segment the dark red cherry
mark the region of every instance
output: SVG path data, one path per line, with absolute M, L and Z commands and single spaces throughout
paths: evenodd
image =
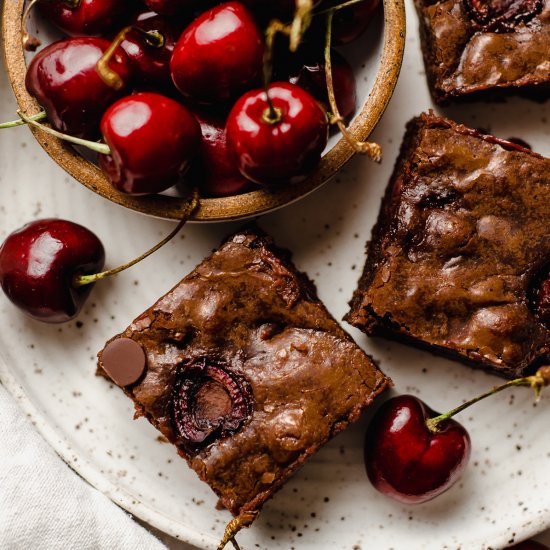
M 228 151 L 225 123 L 225 117 L 195 111 L 194 113 L 201 127 L 202 136 L 200 152 L 201 161 L 195 174 L 203 195 L 223 197 L 241 193 L 251 186 L 251 182 L 241 175 L 234 159 Z
M 128 57 L 133 79 L 140 84 L 150 84 L 163 89 L 172 86 L 169 64 L 176 43 L 181 33 L 182 28 L 178 22 L 161 16 L 151 11 L 138 13 L 129 24 L 145 31 L 154 31 L 161 37 L 162 45 L 148 41 L 144 35 L 134 30 L 129 31 L 120 47 L 124 50 Z
M 171 409 L 172 423 L 177 434 L 186 446 L 196 448 L 209 443 L 214 439 L 225 437 L 234 433 L 239 429 L 250 413 L 251 405 L 251 393 L 244 381 L 229 372 L 225 366 L 206 358 L 201 358 L 190 364 L 180 367 L 173 390 Z
M 214 104 L 231 100 L 259 83 L 262 70 L 263 46 L 262 35 L 249 10 L 239 2 L 228 2 L 215 7 L 205 12 L 192 22 L 183 32 L 175 47 L 170 65 L 173 82 L 184 97 L 197 103 Z
M 514 31 L 517 25 L 522 22 L 527 22 L 541 12 L 544 5 L 544 0 L 464 0 L 464 4 L 473 21 L 484 28 L 485 31 L 506 32 Z
M 125 87 L 116 89 L 103 82 L 97 71 L 97 63 L 111 43 L 107 40 L 101 38 L 83 37 L 58 41 L 44 48 L 32 59 L 26 74 L 26 87 L 30 94 L 35 97 L 46 112 L 49 120 L 55 129 L 74 136 L 92 139 L 98 137 L 100 118 L 109 105 L 127 93 Z M 109 66 L 125 83 L 129 81 L 130 71 L 126 54 L 119 48 L 109 62 Z
M 420 503 L 432 499 L 447 490 L 457 481 L 468 461 L 470 454 L 470 438 L 465 429 L 453 419 L 447 419 L 439 424 L 437 433 L 430 432 L 425 421 L 438 415 L 419 399 L 410 395 L 402 395 L 386 401 L 376 413 L 367 431 L 365 446 L 365 460 L 368 476 L 374 487 L 384 494 L 405 503 Z
M 76 287 L 71 283 L 76 275 L 101 272 L 104 262 L 104 249 L 98 238 L 86 228 L 72 222 L 56 219 L 45 219 L 30 223 L 9 235 L 0 248 L 0 283 L 4 292 L 12 302 L 30 316 L 38 320 L 51 323 L 65 322 L 75 317 L 81 309 L 92 288 L 92 284 Z
M 144 3 L 153 11 L 162 15 L 173 15 L 185 13 L 198 4 L 196 0 L 144 0 Z
M 100 155 L 100 163 L 115 188 L 125 193 L 137 195 L 157 193 L 175 185 L 198 150 L 200 142 L 200 126 L 190 111 L 178 102 L 157 93 L 146 92 L 125 97 L 114 104 L 106 111 L 101 120 L 101 131 L 104 139 L 111 151 L 111 155 Z
M 356 93 L 356 79 L 352 68 L 345 58 L 334 50 L 331 53 L 331 57 L 334 91 L 338 108 L 341 116 L 345 119 L 350 118 L 355 111 L 357 98 Z M 330 111 L 326 80 L 326 73 L 324 60 L 310 60 L 292 71 L 288 78 L 290 82 L 303 88 L 313 95 L 316 99 L 322 103 L 327 111 Z
M 38 5 L 42 14 L 64 32 L 72 36 L 99 36 L 104 35 L 116 25 L 121 22 L 130 5 L 126 0 L 39 0 Z
M 380 0 L 364 0 L 346 8 L 336 11 L 333 22 L 333 34 L 332 36 L 334 45 L 343 45 L 348 44 L 358 39 L 367 29 L 381 3 Z
M 506 548 L 509 550 L 549 550 L 547 546 L 536 541 L 532 540 L 528 540 Z
M 266 92 L 262 89 L 249 92 L 237 101 L 230 113 L 227 122 L 227 138 L 228 146 L 237 163 L 239 169 L 244 176 L 258 183 L 273 184 L 292 183 L 304 179 L 317 167 L 328 138 L 328 124 L 325 112 L 315 98 L 298 86 L 282 82 L 269 85 L 269 97 L 276 112 L 271 112 L 267 99 Z
M 546 279 L 541 282 L 539 287 L 535 291 L 534 303 L 535 307 L 535 313 L 538 319 L 546 326 L 550 329 L 550 273 Z

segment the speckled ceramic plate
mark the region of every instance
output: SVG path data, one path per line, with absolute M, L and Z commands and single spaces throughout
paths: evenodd
M 60 327 L 42 325 L 26 319 L 0 295 L 0 377 L 53 447 L 76 471 L 126 509 L 159 529 L 204 548 L 214 548 L 230 515 L 215 509 L 216 498 L 145 420 L 132 421 L 132 406 L 119 389 L 94 376 L 96 352 L 107 340 L 194 267 L 236 224 L 185 227 L 181 237 L 133 270 L 97 286 L 79 322 Z M 479 404 L 459 417 L 471 433 L 474 448 L 470 465 L 460 483 L 439 499 L 419 507 L 403 506 L 376 494 L 365 477 L 362 458 L 362 441 L 369 414 L 322 450 L 267 504 L 255 527 L 239 536 L 243 548 L 339 550 L 496 549 L 550 526 L 550 440 L 548 433 L 550 391 L 535 408 L 530 391 L 520 387 Z M 432 106 L 426 88 L 417 40 L 415 16 L 411 16 L 404 70 L 393 100 L 374 136 L 384 146 L 385 160 L 380 167 L 358 157 L 341 174 L 321 190 L 297 203 L 263 218 L 262 225 L 283 245 L 293 249 L 296 263 L 314 278 L 329 309 L 340 319 L 346 309 L 362 265 L 364 242 L 368 237 L 408 119 Z M 26 128 L 0 133 L 0 236 L 38 216 L 62 216 L 82 223 L 96 231 L 106 245 L 109 265 L 115 265 L 137 254 L 170 230 L 172 223 L 144 217 L 111 204 L 77 184 L 43 154 Z M 396 390 L 420 395 L 436 409 L 445 409 L 499 382 L 496 377 L 405 347 L 353 333 L 360 345 L 373 355 L 396 383 Z M 492 129 L 498 136 L 521 136 L 543 154 L 550 155 L 550 106 L 515 99 L 506 104 L 465 106 L 444 111 L 461 122 Z M 8 120 L 16 108 L 3 75 L 0 90 L 0 118 Z

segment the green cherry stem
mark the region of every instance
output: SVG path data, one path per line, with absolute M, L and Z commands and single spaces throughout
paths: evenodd
M 29 123 L 25 120 L 21 118 L 20 119 L 13 121 L 2 123 L 0 123 L 0 129 L 6 129 L 24 125 L 26 125 Z M 35 122 L 39 122 L 44 120 L 48 117 L 44 111 L 42 111 L 34 115 L 26 117 L 29 120 Z
M 184 208 L 180 221 L 170 234 L 146 252 L 133 260 L 119 267 L 94 274 L 84 275 L 77 275 L 73 278 L 72 285 L 77 288 L 119 273 L 133 266 L 149 256 L 158 250 L 170 241 L 180 230 L 188 220 L 199 204 L 199 195 L 198 190 L 194 189 L 188 202 Z
M 33 117 L 28 117 L 19 110 L 17 112 L 23 122 L 35 127 L 47 133 L 65 141 L 78 145 L 83 146 L 100 154 L 110 155 L 111 151 L 109 146 L 103 143 L 99 143 L 79 138 L 65 134 L 42 124 L 33 119 Z
M 550 366 L 543 366 L 533 375 L 519 378 L 509 381 L 486 392 L 441 415 L 426 420 L 426 427 L 433 433 L 437 433 L 441 423 L 447 420 L 474 404 L 488 397 L 511 387 L 524 386 L 529 386 L 533 388 L 537 402 L 540 397 L 540 394 L 543 387 L 550 385 Z
M 356 140 L 347 128 L 338 108 L 334 90 L 331 55 L 332 31 L 332 26 L 335 9 L 332 9 L 327 12 L 327 19 L 325 43 L 325 65 L 326 81 L 328 96 L 331 112 L 330 123 L 337 125 L 342 135 L 348 143 L 356 152 L 367 155 L 376 162 L 380 162 L 382 157 L 382 152 L 380 146 L 376 143 L 360 141 Z

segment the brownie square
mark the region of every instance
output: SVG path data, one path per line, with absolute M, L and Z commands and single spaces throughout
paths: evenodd
M 414 0 L 419 17 L 421 41 L 430 90 L 436 102 L 443 104 L 455 99 L 494 99 L 506 94 L 515 93 L 543 100 L 550 96 L 550 0 L 439 0 Z
M 145 416 L 178 450 L 192 469 L 220 496 L 220 503 L 235 515 L 258 510 L 298 467 L 332 437 L 358 418 L 361 412 L 390 382 L 332 317 L 317 297 L 314 284 L 291 264 L 289 252 L 274 247 L 271 239 L 255 229 L 237 233 L 138 318 L 122 333 L 111 339 L 99 354 L 98 373 L 120 379 L 112 348 L 128 346 L 132 352 L 141 348 L 145 356 L 144 374 L 135 382 L 122 388 L 135 404 L 137 416 Z M 127 359 L 124 350 L 117 360 L 123 364 Z
M 550 330 L 535 312 L 533 296 L 550 268 L 550 160 L 515 144 L 486 135 L 432 114 L 424 114 L 410 122 L 393 175 L 386 192 L 378 219 L 367 247 L 367 260 L 346 320 L 370 335 L 380 335 L 404 341 L 493 370 L 507 377 L 519 376 L 535 367 L 550 351 Z

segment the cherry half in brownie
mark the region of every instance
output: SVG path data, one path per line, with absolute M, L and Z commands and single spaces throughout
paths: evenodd
M 138 416 L 144 416 L 174 444 L 193 470 L 217 493 L 223 506 L 240 518 L 260 509 L 262 505 L 302 463 L 333 436 L 358 418 L 360 414 L 390 382 L 341 328 L 317 297 L 313 283 L 291 263 L 289 253 L 275 247 L 271 239 L 255 230 L 247 230 L 236 234 L 138 318 L 122 333 L 110 340 L 99 354 L 98 372 L 114 380 L 134 402 Z
M 423 53 L 430 89 L 435 100 L 441 104 L 461 98 L 490 99 L 509 93 L 517 93 L 541 99 L 550 98 L 550 0 L 415 0 L 420 22 L 420 30 Z
M 367 249 L 367 261 L 346 320 L 370 335 L 380 335 L 412 343 L 495 371 L 507 377 L 516 377 L 528 372 L 550 356 L 550 272 L 550 161 L 518 145 L 486 135 L 431 114 L 424 114 L 410 122 L 400 154 Z

